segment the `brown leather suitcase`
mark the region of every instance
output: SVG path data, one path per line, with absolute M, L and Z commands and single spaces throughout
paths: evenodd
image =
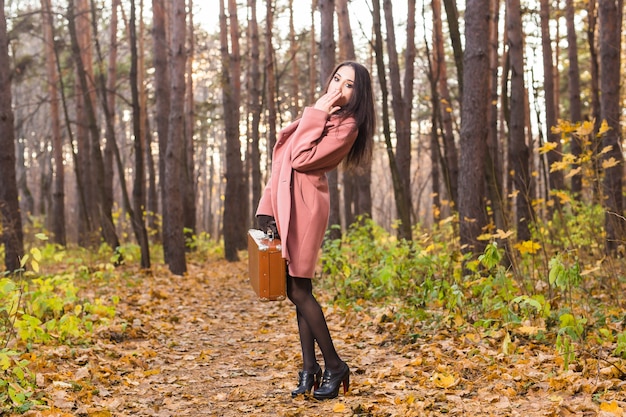
M 250 282 L 255 292 L 261 301 L 277 301 L 286 299 L 286 264 L 281 253 L 281 241 L 278 239 L 270 239 L 267 234 L 260 230 L 254 229 L 248 230 L 248 265 Z

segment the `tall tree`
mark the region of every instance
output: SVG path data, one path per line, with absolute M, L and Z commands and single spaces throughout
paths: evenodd
M 530 150 L 526 143 L 526 98 L 524 79 L 524 48 L 520 0 L 507 0 L 507 26 L 510 64 L 510 94 L 509 147 L 509 157 L 516 194 L 516 211 L 517 237 L 521 242 L 530 239 L 530 224 L 533 219 L 532 214 L 532 179 L 530 173 Z
M 164 234 L 164 240 L 169 241 L 169 257 L 167 262 L 171 272 L 178 275 L 184 274 L 187 269 L 185 255 L 185 243 L 183 231 L 184 224 L 181 179 L 183 172 L 184 146 L 184 99 L 185 95 L 186 25 L 185 0 L 172 0 L 171 20 L 170 69 L 171 104 L 169 118 L 169 128 L 165 158 L 165 191 L 166 221 L 168 226 Z
M 260 139 L 259 130 L 261 114 L 261 75 L 259 70 L 260 62 L 260 43 L 257 16 L 257 4 L 256 0 L 248 0 L 249 17 L 248 24 L 249 59 L 248 74 L 247 80 L 248 111 L 250 115 L 248 124 L 249 152 L 250 157 L 249 161 L 251 173 L 252 208 L 256 207 L 261 197 L 262 189 L 260 146 Z
M 444 6 L 446 11 L 448 27 L 452 45 L 455 65 L 456 69 L 459 92 L 460 97 L 462 97 L 464 89 L 464 75 L 463 64 L 464 58 L 463 49 L 461 38 L 461 32 L 459 26 L 460 19 L 458 9 L 455 0 L 443 0 Z
M 68 20 L 73 54 L 83 101 L 88 133 L 88 146 L 84 150 L 87 154 L 88 166 L 85 167 L 85 172 L 89 171 L 92 182 L 83 183 L 83 187 L 89 185 L 90 190 L 82 190 L 91 199 L 90 204 L 87 206 L 92 227 L 92 233 L 99 230 L 102 237 L 109 246 L 117 251 L 120 245 L 114 225 L 111 211 L 107 208 L 104 202 L 105 187 L 104 174 L 104 163 L 101 151 L 100 136 L 95 105 L 95 94 L 92 61 L 90 49 L 87 44 L 91 38 L 83 32 L 92 33 L 89 23 L 90 7 L 81 0 L 79 9 L 82 14 L 79 19 L 74 0 L 70 0 L 68 7 Z M 90 241 L 90 244 L 95 244 L 95 241 Z
M 163 222 L 162 226 L 164 261 L 169 264 L 171 242 L 164 237 L 168 235 L 169 227 L 167 209 L 167 194 L 165 164 L 169 130 L 169 122 L 171 102 L 171 91 L 170 70 L 168 58 L 168 38 L 167 33 L 169 13 L 166 9 L 166 2 L 162 0 L 152 0 L 153 27 L 152 31 L 153 39 L 153 63 L 155 71 L 154 75 L 156 110 L 155 114 L 159 153 L 159 169 L 161 204 Z
M 399 178 L 404 196 L 402 202 L 407 205 L 398 214 L 404 213 L 404 217 L 400 217 L 400 223 L 398 231 L 400 238 L 412 240 L 412 224 L 411 213 L 412 209 L 411 196 L 411 116 L 412 112 L 415 50 L 415 0 L 409 0 L 408 5 L 405 58 L 404 86 L 401 82 L 398 53 L 396 43 L 392 4 L 391 0 L 384 0 L 383 5 L 386 24 L 387 38 L 387 47 L 389 63 L 389 74 L 396 134 L 396 149 L 395 154 L 396 162 L 399 172 Z
M 553 56 L 552 41 L 550 33 L 550 4 L 549 0 L 540 0 L 540 13 L 543 65 L 544 83 L 545 117 L 545 130 L 548 141 L 556 145 L 556 148 L 547 153 L 548 168 L 552 166 L 555 162 L 559 161 L 561 152 L 560 139 L 559 135 L 552 133 L 552 127 L 556 126 L 557 122 L 557 108 Z M 549 190 L 558 190 L 564 188 L 563 178 L 563 174 L 561 170 L 550 170 L 549 174 Z M 557 202 L 556 197 L 551 200 Z
M 337 17 L 339 40 L 339 61 L 342 62 L 348 60 L 355 60 L 356 56 L 349 17 L 348 0 L 336 0 L 335 4 Z M 342 172 L 343 206 L 344 217 L 346 226 L 352 224 L 355 220 L 355 212 L 358 194 L 356 189 L 356 177 L 351 171 Z
M 488 189 L 488 194 L 491 204 L 496 228 L 503 230 L 508 230 L 508 220 L 505 213 L 506 200 L 503 189 L 504 171 L 504 162 L 502 149 L 505 148 L 498 132 L 500 108 L 509 107 L 496 105 L 500 99 L 508 103 L 507 97 L 500 98 L 499 84 L 500 62 L 499 20 L 500 0 L 491 0 L 491 13 L 493 17 L 490 30 L 490 84 L 489 88 L 490 96 L 490 103 L 488 117 L 488 136 L 487 143 L 488 149 L 486 163 L 486 170 Z M 501 88 L 507 90 L 508 82 L 504 81 Z M 504 67 L 508 68 L 508 58 Z M 507 39 L 506 30 L 503 38 Z M 505 79 L 509 76 L 503 73 Z
M 383 40 L 381 24 L 381 9 L 379 0 L 373 0 L 373 27 L 375 35 L 374 48 L 377 70 L 381 94 L 383 132 L 393 186 L 395 207 L 399 218 L 404 223 L 406 219 L 410 219 L 410 214 L 408 201 L 403 188 L 399 170 L 393 148 L 391 133 L 389 107 L 388 98 L 389 94 L 386 76 L 387 69 L 385 68 L 383 46 Z M 398 231 L 400 237 L 406 236 L 406 232 Z
M 435 114 L 439 118 L 443 139 L 445 164 L 442 164 L 447 192 L 450 200 L 455 204 L 457 200 L 458 168 L 458 153 L 456 147 L 453 126 L 452 98 L 448 86 L 448 79 L 443 34 L 441 11 L 441 0 L 432 0 L 433 28 L 433 80 L 436 84 L 435 95 L 439 100 L 436 106 L 438 110 Z
M 1 234 L 5 255 L 4 263 L 7 271 L 11 272 L 17 270 L 20 266 L 20 257 L 24 254 L 22 225 L 18 197 L 18 193 L 16 177 L 16 165 L 14 123 L 14 116 L 12 106 L 11 79 L 11 69 L 8 64 L 0 65 L 0 175 L 2 179 L 0 183 L 0 213 L 2 230 Z M 0 0 L 0 62 L 9 63 L 7 27 L 5 12 L 5 0 Z
M 626 223 L 624 219 L 623 202 L 623 189 L 624 159 L 621 147 L 622 140 L 621 135 L 620 115 L 621 109 L 620 103 L 621 45 L 623 7 L 623 0 L 599 0 L 600 69 L 600 90 L 601 114 L 602 120 L 606 122 L 609 128 L 603 138 L 603 148 L 610 150 L 603 155 L 604 178 L 603 183 L 603 197 L 605 212 L 606 246 L 607 252 L 615 252 L 619 246 L 623 244 L 626 233 Z
M 267 0 L 266 5 L 266 24 L 264 48 L 264 65 L 265 69 L 264 73 L 266 81 L 265 92 L 265 100 L 267 108 L 267 138 L 268 166 L 271 159 L 272 151 L 276 141 L 277 130 L 276 125 L 277 118 L 276 99 L 276 80 L 274 54 L 273 37 L 273 27 L 274 21 L 273 4 L 273 0 Z
M 50 118 L 52 138 L 52 144 L 54 160 L 54 178 L 53 187 L 52 210 L 51 216 L 52 226 L 51 230 L 54 242 L 60 245 L 66 245 L 65 211 L 65 177 L 63 159 L 63 147 L 61 131 L 59 103 L 59 94 L 58 89 L 59 79 L 56 67 L 56 62 L 54 36 L 54 23 L 50 0 L 42 0 L 42 24 L 44 32 L 44 36 L 46 63 L 46 70 L 48 86 L 48 91 L 50 103 Z
M 326 80 L 330 77 L 335 65 L 335 61 L 336 45 L 334 35 L 334 24 L 335 0 L 319 0 L 318 5 L 320 13 L 320 41 L 319 45 L 320 59 L 320 85 L 324 89 Z M 329 228 L 329 239 L 336 239 L 340 237 L 341 231 L 332 226 L 341 225 L 340 206 L 340 196 L 338 186 L 338 168 L 327 174 L 328 180 L 330 199 Z
M 228 27 L 225 13 L 224 0 L 220 0 L 220 41 L 222 64 L 222 95 L 226 141 L 226 186 L 224 200 L 224 210 L 223 221 L 225 256 L 228 261 L 235 261 L 239 260 L 238 251 L 245 247 L 247 223 L 241 220 L 248 218 L 247 190 L 241 154 L 241 147 L 239 127 L 239 113 L 241 82 L 240 75 L 239 28 L 235 0 L 229 0 L 228 9 L 230 16 L 230 51 L 228 39 Z
M 183 187 L 184 221 L 185 235 L 190 240 L 196 232 L 196 192 L 194 158 L 194 141 L 195 107 L 193 76 L 195 41 L 193 13 L 193 0 L 189 0 L 188 7 L 189 12 L 188 17 L 188 32 L 186 74 L 185 112 L 184 147 L 184 172 L 182 178 L 184 182 Z
M 485 243 L 477 239 L 487 224 L 486 209 L 484 198 L 485 176 L 485 161 L 486 151 L 489 73 L 489 29 L 490 25 L 489 0 L 468 0 L 466 4 L 465 21 L 465 47 L 463 63 L 463 79 L 465 80 L 461 113 L 460 154 L 460 163 L 459 170 L 464 174 L 459 176 L 459 211 L 461 244 L 465 251 L 477 253 L 482 251 Z
M 582 111 L 579 62 L 578 57 L 578 46 L 575 19 L 575 9 L 573 0 L 566 0 L 567 43 L 568 57 L 569 62 L 568 71 L 568 82 L 570 113 L 570 118 L 573 123 L 577 123 L 582 121 Z M 582 189 L 582 174 L 579 173 L 572 176 L 571 183 L 571 190 L 579 199 Z M 571 151 L 573 155 L 580 156 L 582 149 L 580 139 L 574 136 L 571 140 Z
M 136 238 L 141 250 L 141 268 L 150 268 L 150 257 L 148 237 L 144 217 L 146 198 L 146 189 L 144 155 L 144 137 L 142 134 L 142 121 L 140 104 L 139 89 L 137 40 L 136 19 L 136 11 L 135 0 L 131 0 L 130 25 L 130 37 L 131 57 L 130 80 L 133 121 L 133 146 L 135 158 L 134 170 L 133 195 L 133 206 L 131 214 L 132 227 Z

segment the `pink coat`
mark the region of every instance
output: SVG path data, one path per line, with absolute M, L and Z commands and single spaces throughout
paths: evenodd
M 304 111 L 301 119 L 295 121 L 280 131 L 273 152 L 273 159 L 270 179 L 257 208 L 257 215 L 270 215 L 275 217 L 282 244 L 282 256 L 287 260 L 290 276 L 304 278 L 312 278 L 317 264 L 319 253 L 328 224 L 330 204 L 328 184 L 326 173 L 336 168 L 350 151 L 358 133 L 356 123 L 352 118 L 342 120 L 337 116 L 328 117 L 328 113 L 308 106 Z

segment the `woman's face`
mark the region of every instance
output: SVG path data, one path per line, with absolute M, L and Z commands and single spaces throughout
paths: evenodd
M 354 86 L 355 71 L 350 65 L 344 65 L 337 70 L 332 79 L 328 87 L 328 92 L 340 91 L 341 95 L 334 104 L 337 106 L 345 106 L 349 101 L 353 92 Z

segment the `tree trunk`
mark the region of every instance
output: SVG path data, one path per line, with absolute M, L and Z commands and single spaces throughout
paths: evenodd
M 368 165 L 361 168 L 355 171 L 347 171 L 343 172 L 343 187 L 344 213 L 346 225 L 349 225 L 355 222 L 359 216 L 367 215 L 371 217 L 372 209 L 371 186 L 371 160 Z M 356 60 L 356 54 L 349 15 L 348 0 L 337 0 L 336 6 L 338 19 L 339 39 L 339 53 L 340 61 L 351 60 Z
M 486 151 L 489 74 L 489 29 L 490 17 L 489 0 L 468 0 L 465 15 L 466 37 L 463 67 L 465 81 L 461 114 L 459 196 L 460 239 L 464 252 L 481 253 L 485 245 L 484 241 L 477 240 L 487 223 L 486 209 L 484 197 L 485 181 L 485 161 Z
M 624 160 L 621 148 L 620 102 L 621 44 L 620 40 L 622 24 L 623 0 L 601 0 L 599 3 L 600 69 L 602 76 L 600 80 L 601 114 L 602 120 L 606 122 L 609 128 L 603 137 L 603 149 L 611 148 L 603 156 L 604 177 L 603 182 L 603 197 L 605 212 L 606 247 L 607 253 L 615 253 L 624 241 L 626 228 L 623 209 L 623 188 Z
M 555 163 L 559 161 L 561 152 L 560 139 L 559 134 L 553 134 L 551 130 L 557 123 L 556 111 L 557 104 L 555 101 L 555 83 L 552 44 L 549 27 L 550 21 L 550 5 L 549 0 L 540 0 L 540 7 L 543 63 L 544 82 L 545 116 L 546 124 L 545 128 L 548 141 L 557 145 L 555 149 L 546 154 L 549 169 Z M 563 175 L 561 170 L 557 170 L 549 173 L 549 190 L 558 190 L 563 189 Z M 558 198 L 551 198 L 554 204 L 558 204 Z
M 568 55 L 569 65 L 568 70 L 569 88 L 570 118 L 572 123 L 577 123 L 582 121 L 580 81 L 580 75 L 578 57 L 578 49 L 576 29 L 574 20 L 575 16 L 574 4 L 573 0 L 566 0 L 567 41 L 568 43 Z M 571 190 L 580 200 L 582 188 L 582 174 L 578 173 L 571 177 Z M 573 135 L 571 139 L 571 151 L 574 156 L 579 157 L 582 150 L 580 139 Z
M 320 59 L 320 85 L 323 89 L 327 80 L 330 76 L 335 66 L 335 54 L 336 46 L 334 36 L 334 24 L 335 0 L 319 0 L 318 5 L 320 13 Z M 330 209 L 328 227 L 328 237 L 330 240 L 337 239 L 341 236 L 341 229 L 336 227 L 341 225 L 340 204 L 340 197 L 338 185 L 338 169 L 335 169 L 327 174 L 330 198 Z
M 459 27 L 459 14 L 455 0 L 443 0 L 444 5 L 446 12 L 448 25 L 453 51 L 455 64 L 456 66 L 460 101 L 462 101 L 464 87 L 463 52 L 461 38 L 461 33 Z
M 114 199 L 113 195 L 115 151 L 115 112 L 117 73 L 117 42 L 118 16 L 119 0 L 112 0 L 111 16 L 109 28 L 109 43 L 108 64 L 106 78 L 105 82 L 104 77 L 103 58 L 99 49 L 98 50 L 100 70 L 99 73 L 101 100 L 105 115 L 105 133 L 106 143 L 104 151 L 104 168 L 105 172 L 104 181 L 105 192 L 103 201 L 106 210 L 113 210 Z M 92 14 L 95 18 L 95 5 L 93 0 L 92 1 Z M 97 34 L 97 29 L 94 18 L 94 29 L 94 34 Z
M 509 229 L 508 222 L 506 216 L 506 201 L 503 184 L 504 180 L 504 167 L 503 154 L 507 154 L 507 149 L 503 143 L 499 138 L 498 129 L 499 113 L 497 104 L 499 100 L 498 79 L 500 57 L 498 52 L 499 48 L 499 20 L 500 0 L 491 0 L 491 13 L 493 17 L 490 36 L 490 103 L 488 117 L 488 151 L 487 149 L 486 171 L 488 186 L 488 194 L 493 210 L 494 223 L 497 229 L 505 230 Z M 504 74 L 505 80 L 508 75 Z
M 388 90 L 386 76 L 387 69 L 385 67 L 384 63 L 383 40 L 381 26 L 380 0 L 373 0 L 373 27 L 375 34 L 375 40 L 374 47 L 378 77 L 381 91 L 382 113 L 383 132 L 388 158 L 394 193 L 394 199 L 398 217 L 402 220 L 410 218 L 410 212 L 406 210 L 409 206 L 404 192 L 400 175 L 393 149 L 389 119 Z M 406 233 L 398 231 L 399 235 L 402 238 Z
M 276 135 L 277 137 L 276 126 L 277 115 L 275 94 L 276 88 L 275 65 L 274 61 L 273 36 L 273 23 L 274 19 L 273 12 L 272 0 L 267 0 L 266 5 L 266 20 L 265 43 L 265 55 L 264 60 L 266 84 L 266 88 L 265 92 L 266 96 L 267 116 L 267 142 L 268 146 L 267 153 L 268 168 L 267 171 L 270 172 L 270 168 L 273 148 L 276 142 Z
M 532 179 L 530 173 L 530 152 L 526 142 L 526 104 L 525 99 L 523 37 L 520 0 L 507 0 L 507 26 L 511 76 L 509 138 L 509 157 L 516 194 L 516 213 L 517 237 L 519 241 L 525 241 L 530 239 L 530 224 L 533 220 L 532 211 Z
M 249 147 L 251 178 L 252 205 L 253 209 L 251 212 L 252 217 L 251 221 L 254 222 L 254 209 L 260 200 L 262 192 L 262 181 L 260 165 L 261 164 L 260 147 L 260 139 L 259 130 L 261 114 L 261 78 L 259 69 L 260 63 L 260 43 L 257 19 L 257 7 L 256 0 L 248 0 L 249 16 L 248 27 L 249 47 L 249 62 L 250 60 L 248 79 L 248 110 L 250 115 L 250 119 L 248 136 L 249 140 Z
M 189 0 L 188 7 L 189 12 L 188 25 L 188 35 L 186 71 L 187 80 L 185 98 L 185 139 L 184 143 L 185 147 L 184 170 L 183 180 L 184 180 L 183 200 L 184 206 L 184 226 L 186 238 L 190 241 L 196 233 L 196 192 L 194 158 L 194 131 L 195 119 L 194 115 L 195 111 L 195 105 L 193 83 L 193 71 L 195 39 L 193 21 L 193 0 Z M 187 250 L 191 250 L 192 247 L 188 245 Z
M 224 118 L 226 142 L 226 168 L 225 172 L 226 184 L 224 203 L 223 221 L 225 256 L 228 261 L 239 261 L 238 250 L 243 249 L 246 243 L 246 232 L 247 224 L 241 220 L 247 218 L 247 204 L 248 198 L 241 154 L 241 145 L 239 135 L 240 73 L 240 65 L 238 25 L 235 0 L 229 0 L 230 26 L 230 42 L 233 53 L 229 52 L 228 29 L 224 7 L 224 0 L 220 0 L 220 36 L 222 67 L 222 97 L 224 109 Z
M 168 227 L 163 239 L 169 241 L 169 254 L 168 263 L 170 271 L 174 274 L 181 275 L 186 272 L 185 243 L 183 231 L 184 221 L 182 191 L 180 186 L 183 173 L 184 143 L 184 107 L 185 85 L 185 70 L 186 52 L 185 48 L 186 34 L 185 11 L 185 0 L 173 0 L 171 14 L 170 79 L 171 97 L 171 105 L 169 119 L 169 129 L 165 159 L 165 169 L 166 197 L 165 202 Z
M 145 23 L 143 17 L 144 5 L 144 1 L 140 0 L 139 32 L 138 55 L 138 81 L 142 134 L 145 139 L 145 161 L 148 179 L 147 178 L 146 215 L 147 228 L 154 241 L 159 241 L 161 235 L 157 223 L 159 208 L 158 198 L 157 181 L 152 150 L 153 133 L 150 127 L 150 120 L 148 116 L 148 97 L 145 80 L 146 69 L 145 58 L 146 54 L 145 49 Z
M 406 217 L 400 217 L 400 224 L 398 230 L 399 237 L 408 240 L 412 240 L 412 226 L 411 213 L 412 209 L 411 196 L 411 115 L 413 95 L 414 66 L 415 48 L 414 40 L 415 32 L 415 1 L 409 1 L 409 5 L 407 21 L 407 42 L 405 53 L 404 92 L 400 78 L 399 60 L 396 46 L 395 29 L 393 18 L 392 5 L 390 0 L 384 0 L 383 4 L 387 34 L 387 47 L 389 62 L 389 73 L 392 96 L 392 102 L 396 131 L 396 147 L 395 156 L 398 169 L 402 192 L 404 196 L 402 200 L 406 206 L 398 214 L 404 213 Z
M 300 96 L 300 79 L 299 74 L 300 70 L 297 55 L 299 44 L 296 37 L 294 22 L 294 15 L 293 0 L 289 0 L 289 40 L 290 58 L 291 76 L 289 102 L 289 112 L 290 110 L 292 120 L 296 119 L 300 113 L 301 109 L 299 104 Z
M 8 64 L 0 65 L 0 176 L 2 180 L 0 184 L 0 218 L 2 229 L 1 235 L 4 246 L 4 260 L 6 271 L 11 272 L 20 269 L 20 259 L 24 253 L 22 224 L 18 199 L 18 193 L 15 169 L 16 165 L 15 144 L 14 119 L 12 107 L 11 80 L 11 69 Z M 5 12 L 5 0 L 0 0 L 0 62 L 9 63 L 7 28 Z
M 133 208 L 130 214 L 134 233 L 141 250 L 141 267 L 145 269 L 150 268 L 150 256 L 148 239 L 144 216 L 146 197 L 146 188 L 144 158 L 144 138 L 142 134 L 142 121 L 139 97 L 138 62 L 136 26 L 136 13 L 135 0 L 131 0 L 130 5 L 130 41 L 131 57 L 130 82 L 132 102 L 133 124 L 133 145 L 135 159 L 134 170 L 133 195 Z
M 82 4 L 80 10 L 87 15 L 78 20 L 75 11 L 74 0 L 70 0 L 68 8 L 69 31 L 71 36 L 73 53 L 76 63 L 79 83 L 81 88 L 89 136 L 89 169 L 93 181 L 91 190 L 92 206 L 89 206 L 93 224 L 100 232 L 103 239 L 113 250 L 117 250 L 120 244 L 114 227 L 111 210 L 107 211 L 104 202 L 105 185 L 104 180 L 104 164 L 100 146 L 100 136 L 94 104 L 95 91 L 90 88 L 93 84 L 93 73 L 91 53 L 81 54 L 88 49 L 81 50 L 81 41 L 79 41 L 78 30 L 85 30 L 90 33 L 89 20 L 89 8 Z M 86 29 L 81 25 L 85 24 L 81 19 L 86 19 L 87 25 Z M 81 32 L 81 37 L 89 38 L 86 34 Z
M 444 154 L 445 162 L 443 166 L 446 189 L 448 193 L 448 197 L 455 206 L 457 199 L 458 177 L 458 153 L 456 147 L 453 128 L 452 109 L 452 101 L 448 86 L 448 81 L 441 15 L 441 0 L 432 0 L 433 24 L 433 69 L 434 77 L 437 87 L 435 92 L 439 99 L 437 115 L 441 121 L 441 129 L 443 133 Z
M 170 70 L 168 60 L 168 45 L 167 36 L 168 20 L 164 0 L 152 0 L 153 26 L 152 30 L 153 38 L 153 55 L 155 72 L 154 76 L 156 108 L 156 127 L 158 139 L 159 157 L 158 156 L 161 202 L 161 207 L 163 222 L 162 229 L 164 262 L 169 265 L 171 241 L 164 237 L 169 236 L 168 228 L 169 228 L 167 209 L 168 198 L 167 194 L 165 164 L 167 146 L 169 134 L 169 122 L 171 102 L 171 91 Z

